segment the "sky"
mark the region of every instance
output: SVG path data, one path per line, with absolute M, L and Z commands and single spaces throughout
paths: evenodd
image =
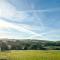
M 0 38 L 4 38 L 15 39 L 33 39 L 48 40 L 52 40 L 57 41 L 55 40 L 60 40 L 60 0 L 0 0 Z

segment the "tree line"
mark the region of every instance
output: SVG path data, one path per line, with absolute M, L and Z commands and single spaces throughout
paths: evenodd
M 0 40 L 0 49 L 1 51 L 10 50 L 60 50 L 60 41 L 51 41 L 39 40 L 32 40 L 29 39 L 25 40 Z

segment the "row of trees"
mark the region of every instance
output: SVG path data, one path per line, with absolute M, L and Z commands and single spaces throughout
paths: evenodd
M 60 41 L 55 41 L 57 42 L 52 41 L 48 41 L 38 40 L 0 40 L 0 49 L 1 51 L 10 50 L 60 50 Z

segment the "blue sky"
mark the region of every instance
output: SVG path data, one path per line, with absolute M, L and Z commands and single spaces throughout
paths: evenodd
M 0 38 L 6 38 L 21 39 L 35 39 L 50 40 L 60 40 L 60 0 L 0 0 Z

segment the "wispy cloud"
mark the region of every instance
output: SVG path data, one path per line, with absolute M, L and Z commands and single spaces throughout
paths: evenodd
M 0 0 L 0 17 L 2 17 L 9 18 L 13 16 L 15 12 L 15 7 L 8 3 L 7 0 Z
M 2 30 L 7 29 L 7 30 L 10 29 L 14 29 L 18 31 L 19 33 L 22 32 L 27 33 L 29 36 L 28 37 L 24 36 L 23 35 L 22 37 L 20 33 L 18 37 L 17 35 L 16 39 L 17 37 L 18 39 L 20 35 L 20 37 L 21 39 L 21 37 L 26 38 L 24 37 L 28 38 L 32 38 L 33 40 L 33 38 L 38 39 L 49 39 L 47 38 L 51 39 L 49 37 L 54 31 L 55 34 L 56 32 L 55 30 L 55 33 L 54 30 L 53 29 L 49 30 L 49 28 L 45 28 L 47 27 L 43 24 L 43 21 L 42 21 L 45 16 L 44 13 L 47 12 L 51 12 L 60 11 L 60 8 L 53 8 L 44 10 L 40 9 L 41 10 L 34 9 L 35 7 L 33 3 L 31 5 L 27 6 L 31 8 L 29 10 L 25 10 L 21 11 L 20 10 L 18 11 L 15 6 L 8 2 L 8 0 L 0 0 L 0 29 L 4 29 Z M 1 37 L 14 38 L 15 38 L 15 37 L 12 35 L 4 32 L 2 33 L 0 32 L 1 33 L 0 36 Z M 28 23 L 27 20 L 28 20 L 29 22 L 30 18 L 34 18 L 30 20 L 33 21 L 32 24 L 32 25 Z M 22 21 L 25 22 L 27 22 L 27 23 L 28 24 L 21 23 Z M 17 23 L 15 22 L 19 22 L 19 24 Z M 57 31 L 59 30 L 55 29 L 57 30 Z M 31 13 L 32 13 L 32 14 L 31 15 Z M 14 23 L 13 24 L 13 22 L 14 22 Z M 39 31 L 39 32 L 38 33 L 38 31 Z M 16 35 L 16 34 L 15 33 L 15 35 Z M 29 35 L 29 34 L 30 34 L 31 35 Z M 48 35 L 48 36 L 47 37 L 47 35 Z
M 0 17 L 4 18 L 2 17 L 9 19 L 13 20 L 11 19 L 16 20 L 21 20 L 27 18 L 28 16 L 25 12 L 19 11 L 16 10 L 15 6 L 11 5 L 7 0 L 1 0 L 3 1 L 0 0 Z
M 53 12 L 60 11 L 60 7 L 56 8 L 46 9 L 42 10 L 44 9 L 36 10 L 38 9 L 29 10 L 25 10 L 21 12 L 43 12 L 41 13 L 48 12 Z
M 8 22 L 4 21 L 5 20 L 0 20 L 1 26 L 0 24 L 0 29 L 8 28 L 12 28 L 22 32 L 26 32 L 34 35 L 41 36 L 41 35 L 29 30 L 30 29 L 27 29 L 18 25 Z
M 7 18 L 7 19 L 12 21 L 12 19 L 17 21 L 18 20 L 24 20 L 22 19 L 26 20 L 24 19 L 29 17 L 30 16 L 26 13 L 29 12 L 32 12 L 33 13 L 33 17 L 39 21 L 40 20 L 40 27 L 43 27 L 44 28 L 43 24 L 40 19 L 38 16 L 38 13 L 37 15 L 36 11 L 39 12 L 41 11 L 39 10 L 33 10 L 33 9 L 30 11 L 30 10 L 26 12 L 27 11 L 17 11 L 15 7 L 12 5 L 6 0 L 7 1 L 4 0 L 0 2 L 0 17 L 3 18 Z M 43 35 L 41 34 L 35 33 L 37 32 L 32 31 L 33 28 L 27 28 L 31 26 L 22 24 L 18 25 L 10 22 L 5 21 L 5 19 L 0 19 L 0 29 L 7 29 L 12 28 L 17 30 L 18 31 L 28 33 L 33 35 L 29 38 L 34 37 L 38 37 L 39 35 L 40 39 L 42 37 L 43 39 Z M 34 22 L 35 24 L 39 22 Z M 43 11 L 43 10 L 42 9 L 42 11 Z M 34 19 L 34 21 L 35 21 L 35 20 Z M 6 34 L 6 36 L 7 36 L 7 35 Z

